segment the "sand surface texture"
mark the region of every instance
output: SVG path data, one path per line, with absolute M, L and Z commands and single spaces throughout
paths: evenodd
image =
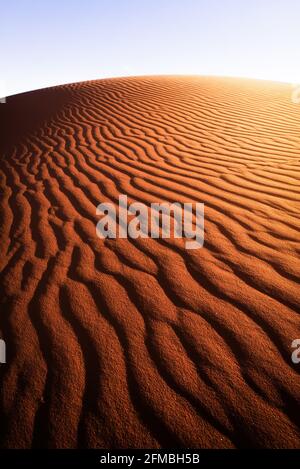
M 0 366 L 0 389 L 1 447 L 25 448 L 34 447 L 66 448 L 85 447 L 192 447 L 215 448 L 250 447 L 300 447 L 300 391 L 299 366 L 291 361 L 291 342 L 300 336 L 299 301 L 300 247 L 300 105 L 293 104 L 289 85 L 234 79 L 186 77 L 141 77 L 94 81 L 51 88 L 11 97 L 1 106 L 1 233 L 1 303 L 0 330 L 7 347 L 7 364 Z M 117 203 L 119 194 L 128 194 L 128 202 L 205 202 L 205 243 L 202 249 L 186 250 L 182 239 L 99 239 L 96 235 L 96 206 L 103 201 Z

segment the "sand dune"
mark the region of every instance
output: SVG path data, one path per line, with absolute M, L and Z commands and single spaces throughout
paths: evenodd
M 7 365 L 0 365 L 1 393 L 1 447 L 23 448 L 34 447 L 66 448 L 85 447 L 192 447 L 215 448 L 254 447 L 300 447 L 300 391 L 299 366 L 291 362 L 291 342 L 300 336 L 299 301 L 300 247 L 300 107 L 291 102 L 289 85 L 233 79 L 185 77 L 141 77 L 94 81 L 51 88 L 12 97 L 1 108 L 1 141 L 1 335 L 7 343 Z M 129 200 L 147 203 L 163 201 L 205 202 L 205 246 L 199 250 L 186 250 L 180 239 L 119 239 L 101 240 L 95 235 L 96 207 L 102 200 L 117 203 L 119 194 L 127 194 Z

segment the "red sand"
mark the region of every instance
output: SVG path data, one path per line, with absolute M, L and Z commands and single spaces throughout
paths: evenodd
M 145 77 L 94 81 L 57 87 L 12 97 L 0 107 L 2 132 L 1 155 L 1 335 L 7 343 L 7 365 L 0 365 L 1 392 L 0 411 L 1 424 L 0 445 L 5 448 L 56 447 L 191 447 L 214 448 L 249 447 L 300 447 L 300 391 L 299 366 L 291 362 L 291 342 L 300 336 L 299 302 L 300 244 L 300 107 L 291 102 L 291 89 L 288 85 L 232 79 L 185 77 Z M 95 235 L 96 207 L 102 201 L 117 202 L 119 194 L 128 194 L 129 201 L 154 202 L 162 201 L 205 202 L 205 248 L 188 252 L 180 240 L 101 240 Z

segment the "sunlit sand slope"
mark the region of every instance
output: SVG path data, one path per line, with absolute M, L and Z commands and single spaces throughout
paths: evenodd
M 289 85 L 232 79 L 185 77 L 142 77 L 94 81 L 52 88 L 12 97 L 0 105 L 1 121 L 1 305 L 0 328 L 7 347 L 7 364 L 0 366 L 0 391 L 1 447 L 192 447 L 215 448 L 248 447 L 300 447 L 300 394 L 299 366 L 291 361 L 291 342 L 300 336 L 299 301 L 300 247 L 300 105 L 293 104 Z M 119 194 L 127 194 L 129 202 L 205 202 L 205 243 L 202 249 L 186 250 L 182 239 L 132 239 L 100 240 L 96 235 L 96 206 L 105 200 L 117 203 Z

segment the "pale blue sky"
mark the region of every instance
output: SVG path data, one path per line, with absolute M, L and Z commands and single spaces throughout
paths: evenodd
M 270 79 L 295 83 L 300 82 L 300 0 L 7 0 L 0 0 L 1 10 L 0 37 L 1 71 L 0 80 L 6 80 L 6 95 L 57 84 L 115 76 L 170 74 L 188 74 L 238 76 Z

